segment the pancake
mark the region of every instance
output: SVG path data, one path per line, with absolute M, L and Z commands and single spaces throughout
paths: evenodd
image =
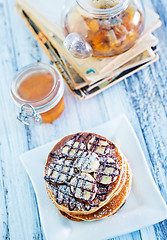
M 126 191 L 124 190 L 128 180 L 127 179 L 130 174 L 128 169 L 129 167 L 126 158 L 116 145 L 111 141 L 104 137 L 94 133 L 81 132 L 75 134 L 66 136 L 57 143 L 49 154 L 45 166 L 45 174 L 44 178 L 46 183 L 46 188 L 49 196 L 60 212 L 64 216 L 70 220 L 76 221 L 87 220 L 89 221 L 102 218 L 111 215 L 114 211 L 113 207 L 111 207 L 112 211 L 106 210 L 110 206 L 117 200 L 119 204 L 114 208 L 118 210 L 126 199 Z M 100 215 L 100 208 L 103 212 L 105 210 L 106 214 Z
M 75 218 L 62 211 L 59 211 L 61 214 L 62 215 L 68 219 L 69 220 L 78 222 L 82 222 L 84 220 L 77 218 Z
M 107 139 L 99 135 L 91 133 L 78 133 L 76 134 L 67 136 L 57 143 L 50 153 L 45 166 L 45 178 L 48 192 L 58 209 L 67 213 L 72 211 L 74 213 L 82 212 L 82 214 L 88 214 L 94 212 L 109 202 L 112 195 L 117 189 L 121 180 L 125 163 L 124 160 L 115 144 Z M 74 185 L 70 183 L 74 180 Z M 104 183 L 107 179 L 107 184 Z M 89 164 L 85 164 L 86 161 Z M 108 172 L 105 172 L 106 168 Z

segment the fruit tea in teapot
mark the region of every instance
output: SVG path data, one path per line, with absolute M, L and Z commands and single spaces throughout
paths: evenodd
M 136 41 L 139 37 L 142 32 L 144 24 L 144 18 L 143 11 L 140 6 L 136 1 L 130 0 L 76 0 L 75 5 L 69 10 L 65 16 L 64 21 L 64 28 L 66 37 L 65 44 L 74 56 L 82 58 L 90 56 L 99 57 L 104 57 L 116 55 L 124 52 L 134 45 Z

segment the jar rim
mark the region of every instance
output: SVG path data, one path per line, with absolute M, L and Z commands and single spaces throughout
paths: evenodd
M 95 17 L 100 17 L 102 18 L 107 16 L 105 15 L 112 17 L 116 16 L 117 15 L 123 11 L 128 7 L 129 0 L 120 0 L 119 3 L 114 6 L 110 8 L 103 9 L 95 8 L 89 4 L 82 0 L 76 0 L 77 3 L 80 8 L 85 11 L 89 13 L 89 14 L 94 16 Z
M 12 98 L 16 104 L 17 106 L 21 107 L 22 104 L 27 103 L 32 105 L 35 109 L 36 110 L 41 113 L 41 109 L 43 113 L 44 111 L 44 107 L 46 112 L 47 111 L 53 107 L 53 103 L 55 106 L 59 100 L 63 96 L 64 90 L 64 88 L 63 81 L 60 75 L 57 71 L 54 66 L 44 63 L 34 63 L 32 64 L 27 65 L 19 70 L 15 75 L 12 81 L 10 90 Z M 41 100 L 34 101 L 26 100 L 25 99 L 20 97 L 17 92 L 17 84 L 25 79 L 27 78 L 25 76 L 29 71 L 29 75 L 33 75 L 35 70 L 36 70 L 38 74 L 38 70 L 42 72 L 42 70 L 47 70 L 53 77 L 54 82 L 50 92 L 48 92 L 45 98 Z

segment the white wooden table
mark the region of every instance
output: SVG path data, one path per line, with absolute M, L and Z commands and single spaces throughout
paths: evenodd
M 10 96 L 9 91 L 11 80 L 16 71 L 22 67 L 28 64 L 39 61 L 49 63 L 48 58 L 36 42 L 26 26 L 14 9 L 14 2 L 9 0 L 0 0 L 0 114 L 1 112 L 0 121 L 0 239 L 24 240 L 39 239 L 45 239 L 40 221 L 38 208 L 35 194 L 31 183 L 19 159 L 19 155 L 24 152 L 63 136 L 71 132 L 75 132 L 93 128 L 123 113 L 127 116 L 133 127 L 138 137 L 145 154 L 146 158 L 154 179 L 159 188 L 164 199 L 167 203 L 167 93 L 167 17 L 167 0 L 147 0 L 147 5 L 152 8 L 159 14 L 162 21 L 162 27 L 154 33 L 160 39 L 159 50 L 160 60 L 152 65 L 116 85 L 95 97 L 88 100 L 80 100 L 74 97 L 66 86 L 65 93 L 65 108 L 64 112 L 60 118 L 52 124 L 38 126 L 27 129 L 20 122 L 16 120 L 16 108 Z M 167 220 L 153 226 L 116 238 L 121 240 L 126 239 L 144 240 L 167 239 Z

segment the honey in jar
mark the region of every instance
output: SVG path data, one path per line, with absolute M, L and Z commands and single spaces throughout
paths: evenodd
M 143 29 L 144 23 L 144 17 L 141 9 L 136 5 L 136 1 L 130 0 L 76 0 L 75 6 L 70 9 L 66 15 L 64 19 L 64 28 L 66 37 L 71 33 L 76 33 L 83 37 L 86 41 L 91 47 L 93 51 L 93 56 L 98 57 L 104 57 L 116 55 L 124 52 L 134 45 L 136 41 L 139 37 Z
M 19 108 L 24 104 L 27 104 L 35 109 L 36 113 L 40 114 L 43 123 L 50 123 L 57 119 L 60 116 L 64 109 L 64 96 L 63 98 L 64 90 L 63 81 L 60 75 L 59 75 L 54 67 L 46 64 L 40 63 L 36 63 L 38 64 L 29 65 L 20 70 L 15 77 L 12 83 L 11 90 L 11 94 L 15 102 Z

